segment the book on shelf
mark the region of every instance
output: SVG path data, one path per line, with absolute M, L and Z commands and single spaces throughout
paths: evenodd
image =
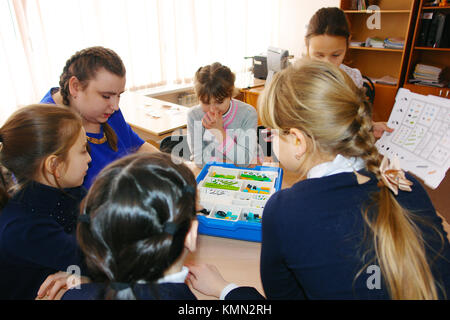
M 367 47 L 380 48 L 384 48 L 384 40 L 378 37 L 370 37 L 366 39 L 365 46 Z
M 391 76 L 387 75 L 384 76 L 380 78 L 376 78 L 372 77 L 370 78 L 373 83 L 383 84 L 392 85 L 397 85 L 397 79 Z
M 428 86 L 440 87 L 444 87 L 445 83 L 442 79 L 441 75 L 443 70 L 441 67 L 418 63 L 415 67 L 413 74 L 413 78 L 408 80 L 409 83 L 413 83 Z
M 428 32 L 426 39 L 425 46 L 430 47 L 439 48 L 441 44 L 442 36 L 446 37 L 448 35 L 444 34 L 444 29 L 446 26 L 447 15 L 443 13 L 439 12 L 438 13 L 434 13 L 433 16 Z M 448 22 L 447 24 L 447 30 L 448 28 Z
M 427 38 L 429 30 L 432 20 L 433 16 L 433 12 L 425 12 L 422 14 L 421 23 L 421 30 L 420 30 L 417 42 L 417 46 L 425 46 L 427 41 Z
M 350 46 L 353 47 L 365 47 L 365 42 L 363 41 L 350 41 Z
M 384 46 L 385 48 L 396 49 L 403 49 L 404 47 L 404 39 L 402 38 L 386 38 L 384 41 Z
M 357 46 L 364 47 L 382 48 L 391 49 L 395 49 L 402 50 L 404 47 L 404 39 L 402 38 L 389 37 L 384 39 L 384 40 L 378 37 L 368 37 L 365 42 L 353 41 L 349 44 L 352 46 L 359 47 Z

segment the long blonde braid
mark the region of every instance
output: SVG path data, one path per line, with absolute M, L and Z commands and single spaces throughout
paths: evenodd
M 259 115 L 264 126 L 284 130 L 296 128 L 304 132 L 310 137 L 315 147 L 304 157 L 313 157 L 315 151 L 324 152 L 333 155 L 341 154 L 346 157 L 360 157 L 365 161 L 366 169 L 374 174 L 380 182 L 380 167 L 381 158 L 375 146 L 372 132 L 371 108 L 362 91 L 358 89 L 347 75 L 336 67 L 326 62 L 304 60 L 277 74 L 259 100 Z M 370 210 L 371 206 L 361 209 L 372 238 L 370 243 L 385 279 L 392 299 L 438 299 L 436 285 L 426 257 L 424 241 L 418 228 L 412 219 L 412 214 L 400 206 L 388 188 L 380 184 L 380 191 L 375 194 L 372 200 L 377 210 Z

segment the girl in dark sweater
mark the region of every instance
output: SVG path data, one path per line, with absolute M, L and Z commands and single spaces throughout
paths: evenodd
M 81 186 L 91 158 L 86 149 L 86 139 L 80 116 L 66 107 L 43 105 L 33 105 L 19 109 L 13 114 L 0 129 L 0 160 L 2 165 L 13 173 L 18 184 L 15 191 L 10 193 L 0 186 L 0 299 L 35 299 L 40 285 L 48 275 L 60 270 L 65 271 L 70 266 L 76 266 L 81 269 L 82 262 L 81 253 L 78 248 L 74 234 L 80 203 L 86 192 Z

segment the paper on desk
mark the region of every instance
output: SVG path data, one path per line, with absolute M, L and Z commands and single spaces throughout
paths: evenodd
M 395 155 L 399 158 L 401 167 L 406 170 L 411 172 L 423 180 L 427 185 L 433 189 L 437 188 L 445 176 L 446 172 L 450 166 L 450 100 L 433 96 L 426 96 L 414 93 L 400 87 L 396 97 L 396 101 L 387 124 L 395 130 L 391 133 L 385 132 L 382 137 L 375 143 L 380 153 L 390 158 Z

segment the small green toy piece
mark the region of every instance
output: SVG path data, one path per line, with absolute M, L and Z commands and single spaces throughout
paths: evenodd
M 240 188 L 235 186 L 229 185 L 222 185 L 210 182 L 208 182 L 204 184 L 204 187 L 211 188 L 222 189 L 227 190 L 238 191 L 239 189 Z
M 206 182 L 204 185 L 204 187 L 211 188 L 221 189 L 237 191 L 240 189 L 239 186 L 235 186 L 239 184 L 238 183 L 237 181 L 222 180 L 217 178 L 214 178 L 210 181 L 212 182 Z
M 232 180 L 236 178 L 235 176 L 231 175 L 225 175 L 219 174 L 215 172 L 213 172 L 212 177 L 217 178 L 228 179 Z
M 264 174 L 258 174 L 250 172 L 245 172 L 240 175 L 240 177 L 241 179 L 258 181 L 262 181 L 271 182 L 271 179 Z

